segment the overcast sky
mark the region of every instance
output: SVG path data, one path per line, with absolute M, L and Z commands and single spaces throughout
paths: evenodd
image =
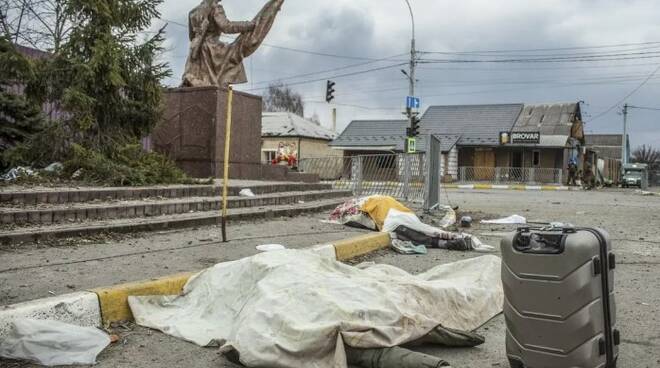
M 660 8 L 657 0 L 410 0 L 416 17 L 418 51 L 427 52 L 419 55 L 428 62 L 419 65 L 417 94 L 422 100 L 422 107 L 441 104 L 523 103 L 583 101 L 587 133 L 621 133 L 622 125 L 619 103 L 626 95 L 639 88 L 627 101 L 635 106 L 660 108 L 660 71 L 640 87 L 660 65 Z M 325 79 L 336 80 L 339 131 L 353 119 L 376 118 L 400 118 L 409 84 L 397 65 L 409 57 L 411 30 L 410 17 L 404 0 L 337 0 L 333 1 L 285 0 L 284 6 L 262 48 L 245 62 L 250 82 L 236 88 L 260 95 L 268 82 L 282 79 L 305 97 L 305 116 L 318 114 L 324 126 L 330 127 L 330 106 L 325 101 Z M 198 4 L 200 0 L 166 0 L 161 9 L 163 21 L 168 21 L 168 53 L 164 56 L 173 70 L 174 77 L 166 82 L 178 86 L 188 48 L 186 23 L 188 11 Z M 629 116 L 632 143 L 660 145 L 660 111 L 634 109 Z M 223 0 L 224 8 L 231 20 L 250 20 L 258 11 L 266 0 Z M 516 59 L 553 58 L 554 62 L 482 62 L 503 59 Z M 558 62 L 561 58 L 585 57 L 584 61 Z M 372 69 L 382 70 L 348 76 L 339 76 Z M 476 63 L 456 62 L 460 60 L 483 61 Z M 465 55 L 457 54 L 472 51 L 482 52 Z M 591 121 L 611 108 L 611 111 Z M 281 47 L 305 51 L 286 50 Z

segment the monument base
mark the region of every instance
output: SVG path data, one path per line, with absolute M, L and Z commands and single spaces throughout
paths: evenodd
M 224 162 L 228 90 L 216 87 L 187 87 L 166 90 L 164 98 L 164 119 L 155 129 L 152 135 L 153 149 L 168 156 L 188 175 L 197 178 L 223 178 L 224 170 Z M 231 143 L 229 160 L 230 164 L 230 177 L 236 179 L 287 181 L 302 181 L 313 182 L 318 181 L 318 176 L 291 172 L 285 167 L 261 164 L 261 130 L 262 102 L 261 97 L 234 91 L 232 114 Z

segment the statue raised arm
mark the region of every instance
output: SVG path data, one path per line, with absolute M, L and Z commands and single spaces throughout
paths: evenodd
M 225 87 L 230 84 L 246 83 L 247 79 L 242 60 L 256 51 L 270 30 L 277 14 L 281 8 L 284 0 L 269 0 L 253 21 L 245 21 L 235 22 L 229 20 L 219 0 L 204 0 L 201 4 L 192 10 L 189 15 L 189 37 L 191 41 L 190 50 L 183 79 L 183 86 L 193 87 L 206 86 L 214 86 Z M 223 43 L 219 38 L 224 34 L 240 34 L 231 44 Z

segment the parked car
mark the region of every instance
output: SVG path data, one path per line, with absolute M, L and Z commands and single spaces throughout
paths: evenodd
M 633 187 L 639 187 L 640 189 L 644 189 L 648 188 L 648 165 L 644 164 L 628 164 L 623 166 L 623 172 L 622 185 L 624 188 Z

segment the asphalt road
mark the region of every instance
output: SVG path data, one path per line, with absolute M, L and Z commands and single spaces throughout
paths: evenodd
M 655 368 L 660 366 L 660 282 L 660 196 L 648 197 L 622 191 L 594 192 L 568 192 L 450 191 L 447 196 L 450 202 L 477 219 L 505 216 L 517 214 L 527 217 L 529 221 L 549 222 L 553 221 L 566 222 L 581 226 L 597 226 L 606 229 L 614 240 L 618 263 L 615 275 L 618 325 L 622 335 L 619 368 Z M 182 366 L 205 367 L 237 367 L 227 361 L 214 349 L 203 349 L 154 331 L 129 325 L 114 327 L 121 339 L 100 354 L 98 367 L 163 367 Z M 121 261 L 111 267 L 120 267 L 127 262 L 126 270 L 108 267 L 102 260 L 95 268 L 111 274 L 119 272 L 119 276 L 97 278 L 88 274 L 81 274 L 75 281 L 80 286 L 119 279 L 133 280 L 157 275 L 197 269 L 204 265 L 199 257 L 208 257 L 207 262 L 228 260 L 253 254 L 253 248 L 261 238 L 236 243 L 236 247 L 209 245 L 208 250 L 192 255 L 187 250 L 158 252 L 158 260 L 150 261 L 148 257 Z M 504 321 L 500 315 L 478 330 L 486 339 L 486 344 L 470 349 L 443 349 L 428 347 L 419 350 L 445 358 L 454 367 L 508 367 L 504 350 Z M 389 251 L 378 252 L 360 260 L 391 264 L 413 273 L 421 272 L 437 265 L 480 255 L 471 253 L 431 250 L 425 256 L 402 256 Z M 159 234 L 130 240 L 132 248 L 125 242 L 118 248 L 140 250 L 146 246 L 155 247 L 158 239 L 165 238 L 169 247 L 176 247 L 199 244 L 209 234 L 217 237 L 217 229 L 206 228 L 191 232 Z M 331 232 L 327 235 L 301 235 L 282 239 L 281 243 L 291 246 L 298 246 L 317 243 L 323 236 L 341 238 L 343 229 L 319 223 L 319 217 L 302 220 L 295 230 L 300 232 Z M 487 243 L 498 245 L 501 233 L 514 229 L 511 227 L 476 224 L 471 231 Z M 243 229 L 254 236 L 264 236 L 277 229 L 282 234 L 288 234 L 292 220 L 280 222 L 280 227 L 260 224 L 244 224 Z M 7 283 L 16 283 L 15 277 L 28 277 L 30 272 L 14 273 L 0 272 L 0 296 L 16 290 L 6 287 Z M 78 248 L 94 254 L 108 251 L 108 243 L 79 245 Z M 144 272 L 130 265 L 134 262 L 148 262 L 159 265 L 160 269 L 149 266 Z M 17 256 L 10 261 L 14 268 L 31 263 Z M 22 363 L 0 361 L 0 367 L 28 367 Z M 33 258 L 38 258 L 45 249 L 32 249 Z M 21 292 L 11 300 L 28 298 L 30 294 Z M 45 271 L 37 267 L 33 272 L 37 274 Z M 44 277 L 33 282 L 48 282 Z M 46 271 L 49 278 L 57 272 Z M 200 245 L 195 252 L 208 248 Z M 56 252 L 57 248 L 44 248 Z M 125 259 L 120 256 L 108 259 Z M 316 229 L 307 231 L 312 225 Z

